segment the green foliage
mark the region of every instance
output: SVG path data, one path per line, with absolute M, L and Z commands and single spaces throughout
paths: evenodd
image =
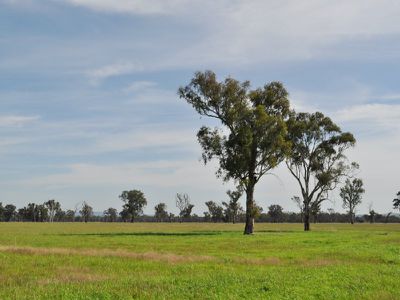
M 48 211 L 49 219 L 50 222 L 53 222 L 54 220 L 55 215 L 61 210 L 61 206 L 59 202 L 58 202 L 53 199 L 51 199 L 44 203 Z
M 399 209 L 400 211 L 400 190 L 397 194 L 397 199 L 396 197 L 393 201 L 393 208 L 395 209 Z
M 14 219 L 16 214 L 16 206 L 12 205 L 13 204 L 9 204 L 4 207 L 4 214 L 3 212 L 4 219 L 7 223 L 8 222 Z
M 105 217 L 107 222 L 113 222 L 117 221 L 118 214 L 116 209 L 111 207 L 109 208 L 103 212 L 104 217 Z
M 239 186 L 235 191 L 231 191 L 229 190 L 226 192 L 229 198 L 230 199 L 228 203 L 224 202 L 222 202 L 222 203 L 225 208 L 225 213 L 224 211 L 227 220 L 232 222 L 234 225 L 236 221 L 238 216 L 238 215 L 243 213 L 243 209 L 239 201 L 243 193 L 243 191 Z
M 353 225 L 354 219 L 355 207 L 360 204 L 361 204 L 362 200 L 362 194 L 366 191 L 363 187 L 363 182 L 360 178 L 355 178 L 351 181 L 350 179 L 346 179 L 345 186 L 343 186 L 340 190 L 340 195 L 343 201 L 343 208 L 347 209 L 350 217 L 350 221 Z
M 82 209 L 81 207 L 80 213 L 85 223 L 87 223 L 92 215 L 93 215 L 93 208 L 90 206 L 85 202 L 83 202 Z
M 283 209 L 280 205 L 276 205 L 276 204 L 268 207 L 268 214 L 272 221 L 273 222 L 275 223 L 280 221 L 282 219 L 283 213 Z
M 348 165 L 344 152 L 355 145 L 355 139 L 351 133 L 344 132 L 329 118 L 318 112 L 311 114 L 309 113 L 293 113 L 288 121 L 288 128 L 289 138 L 291 142 L 291 154 L 287 160 L 287 167 L 298 183 L 300 187 L 303 199 L 304 207 L 304 212 L 305 230 L 309 230 L 309 218 L 311 207 L 317 207 L 322 201 L 326 200 L 328 192 L 336 188 L 342 178 L 352 172 L 353 169 L 359 167 L 354 163 Z
M 159 221 L 163 221 L 167 220 L 169 215 L 168 216 L 167 207 L 165 203 L 159 203 L 154 207 L 155 211 L 155 218 Z
M 142 214 L 143 212 L 143 208 L 147 205 L 147 201 L 142 191 L 138 190 L 132 190 L 130 191 L 123 191 L 121 195 L 118 197 L 125 203 L 123 206 L 123 210 L 124 212 L 121 216 L 123 215 L 128 217 L 129 216 L 130 217 L 130 221 L 133 222 L 135 218 Z
M 216 222 L 220 222 L 223 221 L 224 218 L 223 207 L 212 201 L 205 202 L 205 203 L 208 209 L 209 216 L 210 216 L 212 221 Z
M 208 71 L 204 72 L 197 72 L 189 85 L 180 88 L 178 92 L 181 98 L 185 99 L 200 115 L 218 119 L 223 127 L 217 128 L 212 128 L 204 126 L 198 131 L 197 136 L 203 151 L 203 159 L 205 164 L 215 157 L 219 162 L 218 177 L 222 177 L 224 181 L 233 180 L 246 190 L 246 224 L 245 233 L 252 233 L 252 214 L 254 203 L 253 195 L 255 186 L 262 176 L 275 167 L 285 158 L 290 148 L 290 144 L 286 139 L 286 126 L 285 119 L 289 113 L 289 105 L 288 94 L 281 83 L 275 82 L 267 84 L 262 88 L 250 91 L 250 83 L 246 81 L 242 83 L 232 78 L 228 78 L 221 82 L 217 81 L 215 73 Z

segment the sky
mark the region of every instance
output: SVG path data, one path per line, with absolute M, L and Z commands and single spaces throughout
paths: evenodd
M 144 213 L 153 214 L 156 203 L 165 202 L 169 211 L 176 213 L 175 193 L 188 193 L 195 207 L 193 211 L 201 216 L 206 209 L 204 202 L 211 200 L 218 202 L 227 201 L 226 190 L 234 188 L 232 183 L 224 183 L 215 177 L 217 162 L 204 166 L 201 161 L 201 149 L 197 142 L 196 133 L 200 126 L 214 124 L 206 118 L 200 118 L 188 104 L 177 96 L 177 89 L 189 83 L 195 71 L 213 70 L 221 81 L 228 76 L 240 80 L 249 80 L 255 89 L 271 81 L 281 81 L 290 94 L 291 105 L 298 111 L 320 111 L 332 118 L 343 130 L 352 132 L 358 141 L 356 147 L 348 152 L 349 159 L 360 164 L 359 178 L 363 178 L 366 192 L 357 213 L 366 213 L 369 207 L 381 213 L 392 211 L 392 200 L 400 189 L 399 171 L 400 127 L 400 2 L 396 0 L 212 0 L 0 0 L 0 203 L 15 203 L 19 208 L 30 202 L 40 203 L 55 198 L 67 210 L 86 200 L 97 212 L 112 207 L 121 209 L 122 203 L 118 197 L 123 190 L 141 189 L 149 202 Z M 300 192 L 295 181 L 282 164 L 256 186 L 255 199 L 265 209 L 272 204 L 279 204 L 287 211 L 296 211 L 296 205 L 289 199 Z M 338 191 L 331 193 L 331 200 L 323 204 L 323 209 L 333 208 L 337 211 L 343 211 Z

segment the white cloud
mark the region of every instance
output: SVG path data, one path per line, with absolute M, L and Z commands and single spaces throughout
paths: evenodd
M 400 128 L 400 105 L 378 104 L 364 104 L 362 105 L 357 105 L 346 108 L 337 112 L 335 119 L 341 122 L 361 122 L 365 124 L 365 126 L 379 126 L 385 129 L 395 130 Z
M 149 81 L 136 81 L 132 83 L 125 89 L 125 91 L 130 92 L 136 92 L 146 90 L 150 88 L 155 87 L 157 84 L 155 82 Z
M 92 83 L 96 84 L 97 83 L 108 78 L 118 76 L 129 74 L 135 72 L 139 72 L 144 70 L 144 69 L 141 65 L 132 63 L 130 62 L 120 62 L 122 63 L 117 63 L 108 65 L 98 68 L 87 71 L 86 74 L 88 76 Z
M 35 121 L 39 120 L 41 118 L 38 116 L 29 116 L 9 115 L 2 115 L 4 116 L 0 116 L 0 127 L 20 127 L 26 125 Z
M 95 10 L 107 12 L 124 13 L 137 14 L 150 15 L 154 14 L 158 15 L 171 14 L 175 13 L 181 10 L 182 6 L 188 5 L 190 3 L 185 0 L 118 0 L 66 0 L 64 1 L 73 5 L 80 6 Z

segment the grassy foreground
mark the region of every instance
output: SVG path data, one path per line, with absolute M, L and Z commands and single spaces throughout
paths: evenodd
M 400 224 L 357 224 L 352 226 L 343 224 L 318 224 L 312 226 L 313 231 L 304 233 L 301 224 L 256 224 L 254 236 L 242 236 L 243 224 L 196 224 L 140 223 L 136 224 L 76 223 L 0 223 L 0 299 L 205 299 L 400 299 Z

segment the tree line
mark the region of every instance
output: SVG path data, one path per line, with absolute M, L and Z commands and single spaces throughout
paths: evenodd
M 176 193 L 175 204 L 179 212 L 175 215 L 167 210 L 167 205 L 161 202 L 154 206 L 154 215 L 144 215 L 143 210 L 147 205 L 147 199 L 142 191 L 134 189 L 129 191 L 123 191 L 119 197 L 123 203 L 122 209 L 119 213 L 116 208 L 111 207 L 107 209 L 100 215 L 93 215 L 93 209 L 86 201 L 73 209 L 63 210 L 60 203 L 53 199 L 40 204 L 30 203 L 25 207 L 17 209 L 15 205 L 9 204 L 4 206 L 0 202 L 0 222 L 7 222 L 116 222 L 214 222 L 237 223 L 246 221 L 246 214 L 239 201 L 243 193 L 243 190 L 227 191 L 227 200 L 220 203 L 212 201 L 205 202 L 207 209 L 201 217 L 192 213 L 194 206 L 190 201 L 189 195 L 185 193 Z M 371 222 L 389 223 L 400 222 L 400 217 L 391 213 L 381 214 L 374 211 L 370 205 L 368 214 L 356 216 L 355 211 L 356 206 L 361 203 L 361 196 L 363 192 L 362 183 L 358 178 L 352 181 L 348 180 L 345 186 L 341 188 L 341 195 L 343 203 L 343 207 L 348 209 L 346 213 L 339 213 L 330 208 L 327 212 L 321 211 L 320 206 L 313 208 L 310 213 L 310 221 L 314 223 L 320 222 L 324 223 L 333 222 L 338 223 Z M 265 222 L 278 223 L 282 222 L 295 223 L 305 222 L 304 205 L 299 196 L 295 196 L 291 199 L 299 207 L 299 212 L 285 212 L 282 206 L 275 204 L 270 205 L 266 211 L 259 205 L 255 204 L 254 220 L 258 222 Z M 400 191 L 393 201 L 393 207 L 400 210 Z

